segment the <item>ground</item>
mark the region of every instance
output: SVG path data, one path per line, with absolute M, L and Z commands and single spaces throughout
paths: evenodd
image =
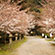
M 32 37 L 28 37 L 28 41 L 23 44 L 12 53 L 10 54 L 13 55 L 55 55 L 55 46 L 52 45 L 47 41 L 45 39 Z

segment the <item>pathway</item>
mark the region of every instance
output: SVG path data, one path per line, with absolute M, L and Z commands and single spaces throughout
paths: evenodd
M 52 46 L 49 42 L 44 39 L 32 37 L 28 37 L 28 41 L 26 42 L 18 48 L 15 50 L 16 51 L 11 54 L 13 55 L 55 55 L 55 46 Z

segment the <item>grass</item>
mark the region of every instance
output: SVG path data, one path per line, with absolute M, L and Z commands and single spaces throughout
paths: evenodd
M 54 41 L 54 39 L 52 38 L 47 38 L 46 41 Z
M 25 39 L 18 41 L 14 41 L 11 45 L 7 44 L 6 45 L 2 44 L 0 46 L 1 47 L 0 50 L 0 55 L 8 55 L 12 52 L 17 48 L 23 44 L 23 43 L 27 41 L 27 38 L 23 38 Z
M 36 36 L 36 38 L 42 38 L 42 36 Z

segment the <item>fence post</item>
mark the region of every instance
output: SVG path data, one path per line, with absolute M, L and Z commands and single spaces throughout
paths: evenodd
M 21 34 L 19 34 L 19 40 L 21 40 Z
M 12 42 L 12 38 L 9 38 L 9 44 L 13 43 Z
M 15 36 L 15 40 L 19 39 L 18 38 L 18 33 L 16 33 Z
M 12 42 L 12 34 L 9 34 L 9 44 L 13 43 Z

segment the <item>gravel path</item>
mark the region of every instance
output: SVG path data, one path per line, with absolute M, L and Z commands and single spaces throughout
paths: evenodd
M 48 42 L 43 39 L 32 37 L 28 37 L 28 41 L 26 42 L 18 48 L 16 49 L 14 53 L 11 54 L 13 55 L 55 55 L 55 46 L 53 46 Z

